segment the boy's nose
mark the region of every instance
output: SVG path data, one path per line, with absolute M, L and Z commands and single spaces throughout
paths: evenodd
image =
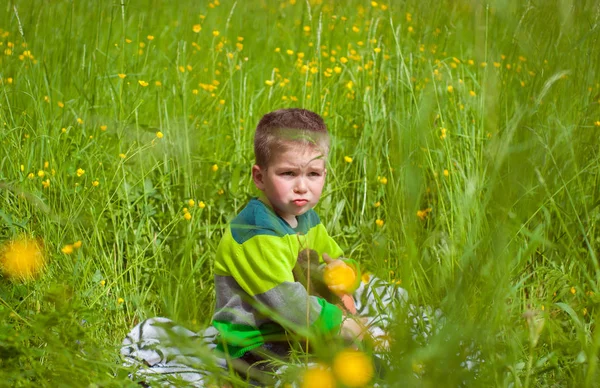
M 296 185 L 295 183 L 294 191 L 297 193 L 304 193 L 307 191 L 307 187 L 304 181 L 304 179 L 300 178 L 296 180 Z

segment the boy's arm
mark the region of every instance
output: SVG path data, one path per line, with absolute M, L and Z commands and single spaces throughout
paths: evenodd
M 231 257 L 224 258 L 231 263 L 228 267 L 230 274 L 245 292 L 260 304 L 255 307 L 266 310 L 262 312 L 275 321 L 287 327 L 299 326 L 304 327 L 309 326 L 320 334 L 331 333 L 338 334 L 342 321 L 342 312 L 338 307 L 320 298 L 308 295 L 303 285 L 294 281 L 292 270 L 296 260 L 294 248 L 286 238 L 270 235 L 257 235 L 241 244 L 236 244 L 230 252 Z

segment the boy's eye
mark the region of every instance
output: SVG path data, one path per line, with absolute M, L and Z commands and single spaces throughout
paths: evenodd
M 284 171 L 286 172 L 282 172 L 281 175 L 292 176 L 294 176 L 295 175 L 293 171 Z
M 311 176 L 316 177 L 321 176 L 321 173 L 317 172 L 312 172 L 308 174 Z

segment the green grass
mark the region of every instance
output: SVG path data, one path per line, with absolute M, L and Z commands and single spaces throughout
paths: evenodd
M 367 2 L 297 1 L 280 2 L 108 1 L 9 1 L 0 8 L 0 240 L 7 241 L 23 233 L 43 240 L 49 264 L 42 277 L 24 284 L 0 277 L 0 385 L 122 386 L 128 382 L 127 371 L 119 367 L 118 347 L 129 328 L 149 316 L 167 316 L 196 331 L 210 323 L 213 303 L 212 260 L 224 226 L 256 192 L 250 179 L 253 128 L 264 113 L 282 107 L 303 107 L 323 114 L 333 138 L 326 188 L 317 212 L 348 256 L 361 262 L 363 267 L 408 289 L 412 303 L 440 308 L 447 318 L 444 327 L 426 346 L 413 341 L 405 327 L 398 327 L 389 355 L 398 369 L 386 379 L 412 385 L 593 386 L 598 377 L 597 356 L 600 338 L 596 325 L 600 272 L 598 261 L 600 99 L 598 11 L 594 2 L 446 1 Z M 476 343 L 484 360 L 476 375 L 459 367 L 466 344 Z M 83 246 L 67 256 L 60 249 L 80 239 Z M 192 220 L 185 221 L 183 208 L 188 207 Z M 424 365 L 416 378 L 415 365 Z

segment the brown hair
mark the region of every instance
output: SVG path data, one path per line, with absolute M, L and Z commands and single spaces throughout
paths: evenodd
M 311 111 L 297 108 L 290 108 L 277 110 L 266 114 L 262 117 L 257 126 L 254 139 L 254 147 L 256 162 L 257 165 L 266 168 L 272 156 L 272 151 L 276 149 L 283 150 L 289 146 L 289 142 L 298 143 L 304 145 L 311 145 L 322 151 L 325 157 L 329 150 L 329 137 L 326 125 L 321 116 Z

